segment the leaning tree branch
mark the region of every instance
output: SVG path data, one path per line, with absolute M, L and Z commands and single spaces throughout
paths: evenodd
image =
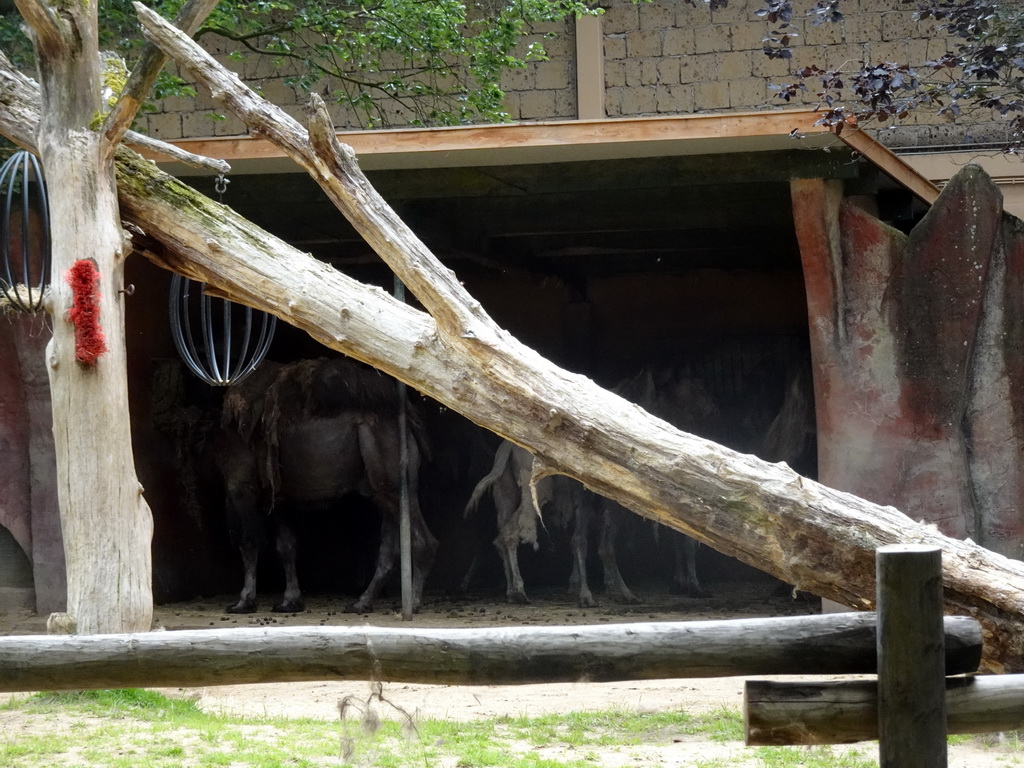
M 8 58 L 0 50 L 0 133 L 24 149 L 37 153 L 36 134 L 40 117 L 39 113 L 41 98 L 39 85 L 14 67 Z
M 975 617 L 985 630 L 984 666 L 993 671 L 1024 671 L 1024 566 L 970 542 L 950 539 L 896 511 L 804 479 L 784 465 L 769 464 L 680 431 L 582 376 L 567 373 L 500 330 L 484 342 L 446 332 L 427 314 L 400 303 L 380 289 L 365 286 L 279 240 L 227 208 L 206 198 L 122 147 L 116 153 L 120 210 L 137 234 L 137 249 L 156 263 L 216 287 L 230 297 L 279 316 L 331 348 L 381 369 L 488 429 L 522 444 L 559 470 L 646 517 L 688 534 L 724 553 L 810 591 L 857 608 L 869 608 L 875 592 L 874 549 L 887 543 L 916 542 L 943 548 L 946 610 Z M 38 116 L 34 89 L 0 65 L 0 130 L 30 141 Z M 379 232 L 376 240 L 392 240 L 396 249 L 412 248 L 401 231 Z M 7 112 L 31 120 L 35 122 L 18 127 Z M 444 295 L 453 302 L 464 294 Z
M 34 43 L 41 51 L 54 50 L 61 45 L 69 36 L 70 26 L 56 13 L 54 9 L 41 0 L 15 0 L 17 9 L 32 31 Z
M 352 149 L 339 143 L 322 102 L 316 99 L 309 132 L 282 110 L 261 98 L 196 44 L 151 10 L 136 1 L 135 6 L 146 38 L 166 52 L 199 83 L 209 89 L 214 98 L 236 114 L 253 131 L 264 135 L 283 149 L 316 180 L 355 228 L 394 271 L 441 326 L 451 333 L 464 336 L 491 336 L 498 329 L 460 284 L 451 271 L 443 268 L 427 248 L 392 210 L 358 169 Z
M 104 132 L 110 145 L 116 145 L 123 139 L 141 106 L 151 90 L 168 58 L 160 49 L 150 43 L 145 47 L 139 60 L 131 73 L 119 98 L 107 117 L 104 128 Z M 188 0 L 175 19 L 174 23 L 185 35 L 192 36 L 215 8 L 220 0 Z

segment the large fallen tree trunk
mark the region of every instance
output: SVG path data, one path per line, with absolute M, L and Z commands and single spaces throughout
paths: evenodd
M 952 540 L 896 511 L 803 479 L 783 464 L 773 465 L 682 432 L 584 378 L 558 368 L 496 326 L 376 194 L 334 137 L 320 110 L 309 133 L 318 138 L 315 153 L 304 130 L 284 114 L 257 98 L 201 52 L 190 52 L 202 68 L 218 73 L 214 87 L 252 126 L 302 157 L 380 253 L 430 313 L 403 306 L 379 289 L 367 287 L 269 235 L 225 207 L 213 202 L 124 149 L 117 154 L 121 211 L 133 233 L 137 250 L 161 265 L 214 286 L 230 298 L 273 313 L 332 348 L 385 371 L 485 427 L 533 451 L 549 471 L 565 473 L 644 516 L 688 534 L 718 550 L 809 591 L 856 608 L 871 608 L 875 595 L 874 552 L 881 545 L 915 542 L 943 548 L 946 609 L 978 618 L 985 630 L 984 667 L 994 671 L 1024 671 L 1024 565 L 967 542 Z M 31 148 L 39 95 L 34 84 L 4 63 L 0 67 L 0 132 Z

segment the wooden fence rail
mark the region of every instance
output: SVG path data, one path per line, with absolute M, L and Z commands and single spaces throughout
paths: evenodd
M 942 617 L 941 553 L 934 549 L 907 545 L 879 549 L 878 612 L 723 621 L 673 622 L 583 626 L 454 629 L 358 627 L 297 627 L 177 631 L 122 635 L 0 636 L 0 692 L 123 687 L 185 687 L 248 683 L 341 680 L 479 685 L 770 675 L 840 675 L 877 674 L 877 680 L 812 683 L 746 682 L 746 744 L 824 744 L 879 739 L 881 768 L 945 768 L 947 733 L 980 733 L 1024 728 L 1024 675 L 951 677 L 976 672 L 982 656 L 982 627 L 970 617 Z
M 879 739 L 878 706 L 878 685 L 874 679 L 831 682 L 811 682 L 748 681 L 745 686 L 746 743 L 750 746 L 840 744 Z M 952 734 L 971 734 L 1024 729 L 1024 674 L 950 678 L 946 679 L 946 732 Z
M 119 635 L 0 636 L 0 692 L 121 687 L 183 687 L 246 683 L 376 679 L 380 681 L 482 685 L 743 676 L 758 674 L 845 674 L 876 672 L 876 617 L 868 613 L 721 621 L 675 622 L 584 626 L 453 629 L 358 627 L 304 627 L 215 629 Z M 982 633 L 976 621 L 965 617 L 944 619 L 947 675 L 976 670 L 982 653 Z
M 1019 728 L 1024 721 L 1024 675 L 995 678 L 948 678 L 944 660 L 942 553 L 940 548 L 910 544 L 880 547 L 876 554 L 878 628 L 877 637 L 878 672 L 876 682 L 837 681 L 818 684 L 788 686 L 747 680 L 744 709 L 747 745 L 844 743 L 878 738 L 880 768 L 946 768 L 948 761 L 948 732 L 988 732 Z

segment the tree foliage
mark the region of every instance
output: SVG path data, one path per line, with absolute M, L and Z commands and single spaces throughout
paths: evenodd
M 546 57 L 541 35 L 531 42 L 524 40 L 540 24 L 560 21 L 574 15 L 597 12 L 589 0 L 478 0 L 468 4 L 460 0 L 254 0 L 224 0 L 199 31 L 197 38 L 226 40 L 234 58 L 265 57 L 289 77 L 288 83 L 310 90 L 317 89 L 325 99 L 350 106 L 368 128 L 398 122 L 411 125 L 446 125 L 507 119 L 499 82 L 502 73 Z M 131 0 L 100 0 L 101 47 L 113 50 L 131 60 L 143 44 Z M 0 23 L 0 44 L 10 56 L 25 63 L 31 56 L 31 46 L 20 31 L 20 17 L 10 8 Z M 182 81 L 165 73 L 158 85 L 155 98 L 191 92 Z M 148 4 L 167 18 L 174 17 L 183 0 L 162 0 Z
M 829 70 L 814 66 L 798 67 L 796 81 L 778 87 L 778 96 L 787 102 L 815 86 L 823 113 L 819 123 L 839 132 L 854 125 L 891 124 L 924 109 L 932 111 L 952 122 L 964 116 L 979 122 L 989 119 L 1007 119 L 1008 137 L 1005 149 L 1018 152 L 1024 143 L 1024 5 L 1017 0 L 893 0 L 898 6 L 912 7 L 918 20 L 935 22 L 937 34 L 951 40 L 950 50 L 937 59 L 921 62 L 871 61 L 852 62 L 849 66 Z M 793 59 L 792 41 L 796 34 L 791 0 L 768 0 L 760 13 L 776 26 L 765 42 L 765 54 L 771 57 Z M 818 0 L 808 12 L 811 24 L 842 22 L 841 0 Z

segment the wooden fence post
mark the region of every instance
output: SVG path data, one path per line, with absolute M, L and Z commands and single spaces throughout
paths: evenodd
M 895 545 L 878 548 L 876 555 L 878 631 L 877 635 L 879 746 L 880 768 L 947 768 L 947 754 L 941 548 L 921 545 Z

